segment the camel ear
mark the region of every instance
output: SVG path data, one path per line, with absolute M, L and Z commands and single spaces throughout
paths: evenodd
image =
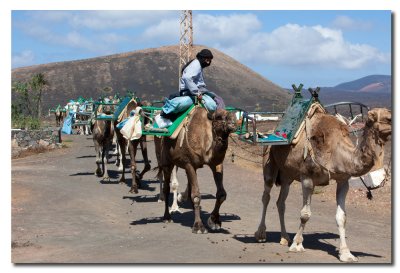
M 213 120 L 214 116 L 214 111 L 213 113 L 209 112 L 207 112 L 207 116 L 209 120 Z

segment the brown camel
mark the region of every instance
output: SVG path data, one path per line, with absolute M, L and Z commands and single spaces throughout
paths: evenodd
M 151 169 L 151 166 L 149 162 L 147 150 L 146 136 L 142 135 L 139 139 L 129 141 L 125 138 L 117 127 L 115 129 L 117 136 L 117 140 L 119 147 L 119 151 L 121 151 L 122 167 L 122 172 L 120 180 L 120 183 L 126 183 L 125 178 L 125 166 L 126 156 L 125 152 L 127 146 L 131 160 L 131 166 L 132 182 L 130 192 L 133 193 L 137 193 L 140 186 L 140 181 L 145 173 Z M 133 100 L 127 104 L 120 119 L 115 121 L 114 125 L 116 126 L 123 119 L 128 118 L 131 111 L 136 109 L 136 107 L 146 103 L 146 102 L 138 104 Z M 136 156 L 138 145 L 140 145 L 145 166 L 141 173 L 137 171 L 136 160 Z M 148 122 L 145 117 L 144 123 Z
M 114 134 L 114 126 L 111 120 L 94 120 L 94 122 L 92 125 L 92 134 L 96 152 L 96 160 L 97 168 L 95 173 L 98 177 L 102 176 L 102 180 L 109 180 L 109 177 L 107 167 L 108 159 L 107 161 L 108 155 L 112 145 L 112 141 Z M 110 114 L 111 112 L 110 106 L 109 108 L 100 106 L 98 111 L 101 113 Z M 101 170 L 100 164 L 103 166 Z M 104 163 L 105 158 L 106 162 Z
M 344 262 L 355 262 L 359 260 L 350 252 L 345 239 L 345 228 L 346 218 L 345 201 L 349 186 L 348 180 L 353 176 L 357 177 L 367 173 L 378 164 L 382 168 L 383 146 L 391 135 L 391 112 L 383 108 L 376 108 L 369 111 L 363 135 L 355 147 L 349 136 L 348 127 L 333 116 L 322 112 L 310 112 L 306 118 L 305 125 L 300 133 L 296 144 L 281 146 L 269 146 L 263 159 L 264 191 L 262 198 L 263 205 L 261 222 L 255 234 L 256 241 L 262 242 L 266 241 L 266 233 L 265 216 L 270 197 L 270 192 L 274 182 L 281 185 L 280 193 L 277 203 L 281 227 L 281 245 L 289 245 L 290 240 L 286 230 L 284 221 L 285 203 L 291 183 L 296 180 L 301 182 L 303 193 L 303 206 L 300 213 L 300 226 L 289 249 L 294 252 L 304 251 L 303 243 L 303 230 L 311 215 L 311 197 L 315 186 L 327 185 L 331 179 L 336 181 L 337 185 L 336 196 L 337 207 L 336 214 L 336 221 L 340 236 L 339 259 Z
M 57 108 L 55 112 L 56 124 L 56 126 L 61 126 L 61 125 L 63 122 L 63 120 L 65 116 L 65 112 L 61 111 Z
M 201 199 L 196 170 L 206 165 L 211 168 L 217 189 L 215 206 L 208 220 L 208 226 L 213 230 L 217 230 L 221 228 L 221 224 L 219 212 L 220 207 L 226 198 L 226 193 L 223 186 L 223 162 L 228 145 L 228 137 L 236 128 L 236 120 L 233 114 L 225 110 L 220 109 L 211 114 L 204 108 L 196 107 L 191 116 L 186 126 L 180 132 L 177 139 L 163 138 L 161 145 L 161 166 L 163 170 L 164 180 L 164 184 L 163 191 L 165 199 L 165 203 L 164 222 L 171 222 L 171 217 L 169 209 L 169 199 L 171 175 L 175 165 L 176 166 L 185 170 L 188 178 L 188 188 L 193 205 L 195 218 L 192 233 L 208 233 L 200 217 L 200 203 Z

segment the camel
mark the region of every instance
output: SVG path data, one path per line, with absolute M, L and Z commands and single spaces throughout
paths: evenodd
M 128 147 L 129 154 L 131 159 L 131 166 L 132 182 L 131 186 L 130 193 L 138 193 L 138 189 L 140 188 L 140 181 L 143 177 L 145 173 L 151 169 L 151 166 L 149 162 L 147 150 L 146 135 L 142 135 L 139 139 L 129 141 L 125 139 L 120 131 L 116 126 L 120 121 L 124 119 L 129 117 L 130 112 L 135 109 L 142 104 L 138 104 L 133 100 L 127 104 L 122 114 L 120 119 L 116 120 L 114 124 L 115 126 L 115 131 L 117 135 L 117 140 L 119 148 L 118 151 L 122 151 L 120 155 L 122 160 L 122 174 L 119 183 L 126 183 L 125 178 L 125 168 L 126 154 L 125 152 Z M 140 145 L 145 166 L 141 173 L 137 171 L 136 162 L 136 156 L 138 145 Z M 145 117 L 144 123 L 148 122 Z M 119 161 L 119 155 L 117 159 Z
M 300 213 L 300 226 L 290 246 L 289 251 L 298 252 L 304 251 L 303 242 L 303 233 L 305 226 L 311 215 L 311 197 L 315 186 L 327 185 L 331 179 L 337 182 L 336 199 L 337 204 L 336 215 L 336 221 L 340 236 L 339 259 L 343 262 L 354 262 L 359 261 L 350 251 L 346 243 L 345 232 L 346 215 L 345 202 L 346 196 L 349 189 L 349 180 L 352 176 L 357 177 L 361 176 L 378 167 L 383 167 L 383 147 L 391 134 L 391 112 L 384 108 L 376 108 L 369 111 L 363 134 L 358 144 L 354 145 L 349 136 L 348 127 L 333 116 L 320 111 L 309 112 L 305 120 L 305 125 L 302 129 L 295 144 L 279 146 L 267 146 L 263 160 L 264 190 L 262 197 L 263 204 L 261 221 L 258 229 L 255 233 L 255 237 L 258 242 L 266 242 L 266 233 L 265 216 L 270 197 L 270 193 L 274 182 L 281 187 L 277 205 L 281 228 L 281 245 L 290 245 L 290 240 L 286 231 L 284 219 L 285 207 L 285 201 L 288 195 L 291 183 L 296 180 L 302 184 L 303 198 L 303 206 Z
M 65 116 L 65 112 L 61 111 L 57 108 L 55 112 L 56 124 L 56 126 L 61 126 L 61 125 L 63 122 L 63 120 Z
M 102 176 L 102 180 L 106 181 L 110 179 L 108 173 L 107 167 L 108 159 L 108 155 L 112 145 L 112 141 L 114 134 L 114 125 L 111 120 L 95 120 L 91 127 L 92 134 L 96 152 L 96 160 L 97 168 L 94 175 Z M 111 114 L 111 108 L 107 107 L 99 106 L 99 113 Z M 104 159 L 107 161 L 104 164 Z M 102 169 L 100 166 L 101 163 Z
M 171 222 L 171 215 L 169 209 L 169 198 L 171 174 L 175 166 L 185 170 L 188 178 L 188 190 L 193 204 L 195 220 L 192 229 L 193 233 L 208 233 L 200 217 L 200 204 L 201 198 L 196 171 L 197 169 L 207 165 L 211 168 L 217 189 L 215 206 L 207 222 L 209 228 L 213 230 L 217 230 L 221 229 L 221 224 L 219 212 L 220 207 L 226 198 L 226 192 L 223 186 L 223 162 L 228 145 L 228 135 L 236 130 L 236 119 L 234 114 L 220 108 L 211 114 L 204 108 L 197 106 L 190 117 L 186 127 L 182 129 L 176 139 L 166 138 L 162 138 L 161 149 L 161 166 L 163 171 L 164 181 L 163 193 L 164 193 L 165 210 L 163 220 L 167 223 Z

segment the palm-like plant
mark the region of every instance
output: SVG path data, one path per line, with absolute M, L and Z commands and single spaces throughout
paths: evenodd
M 30 86 L 34 94 L 34 98 L 37 114 L 37 118 L 40 119 L 42 112 L 42 94 L 48 84 L 48 82 L 46 81 L 43 73 L 38 73 L 33 76 L 30 82 Z

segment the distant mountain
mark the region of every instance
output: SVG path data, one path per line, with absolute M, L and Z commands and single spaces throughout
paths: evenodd
M 372 108 L 377 107 L 381 107 L 392 108 L 391 76 L 385 75 L 372 75 L 348 82 L 339 84 L 333 87 L 321 87 L 319 94 L 319 99 L 322 104 L 329 104 L 337 102 L 360 102 Z M 310 97 L 309 91 L 303 90 L 303 95 Z
M 36 73 L 43 73 L 49 84 L 49 90 L 43 95 L 43 106 L 44 110 L 59 104 L 65 104 L 71 99 L 75 99 L 79 96 L 97 98 L 101 95 L 112 95 L 118 92 L 123 96 L 128 90 L 133 91 L 139 96 L 151 101 L 160 99 L 178 91 L 178 72 L 179 46 L 162 47 L 82 60 L 52 63 L 20 68 L 12 70 L 12 82 L 27 81 Z M 291 97 L 290 93 L 218 50 L 211 48 L 214 55 L 212 65 L 204 70 L 208 90 L 214 91 L 223 98 L 227 105 L 239 107 L 252 112 L 257 108 L 265 110 L 284 110 Z M 194 52 L 198 52 L 204 47 L 196 46 Z
M 333 88 L 345 91 L 371 92 L 380 92 L 391 93 L 391 76 L 387 75 L 370 75 L 356 80 L 339 84 Z

